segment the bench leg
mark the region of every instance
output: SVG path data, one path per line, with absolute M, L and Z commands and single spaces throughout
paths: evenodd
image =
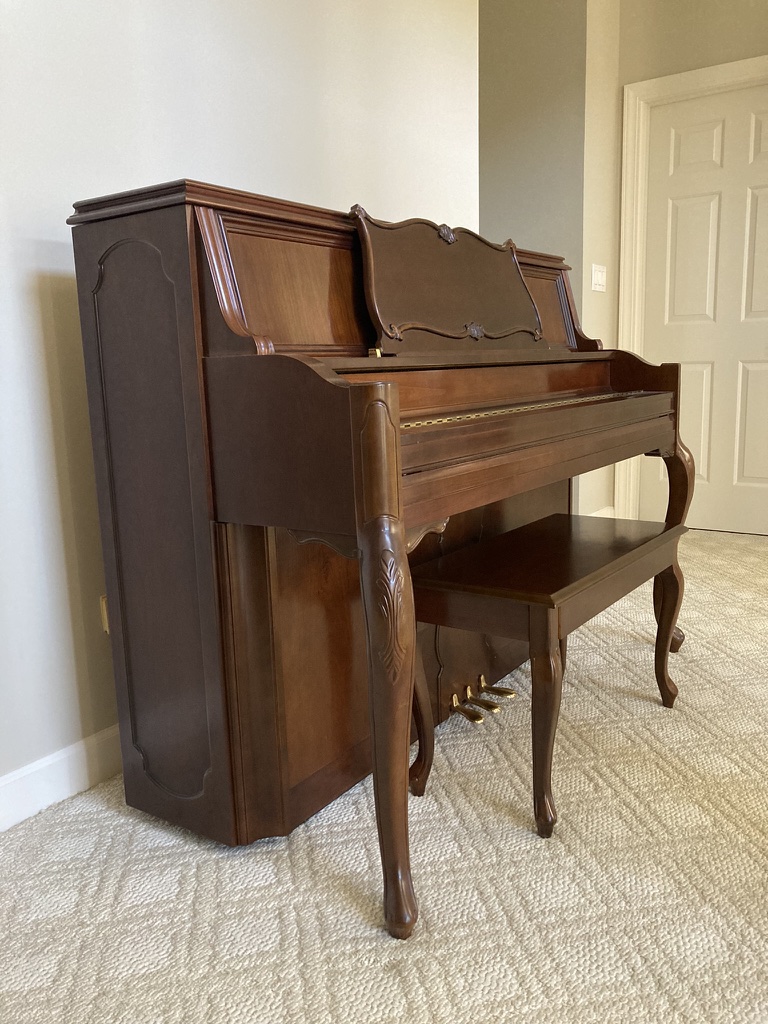
M 695 469 L 693 457 L 689 449 L 678 439 L 673 455 L 664 457 L 669 483 L 669 497 L 665 520 L 668 526 L 684 523 L 693 496 Z M 663 584 L 658 576 L 654 580 L 654 609 L 657 622 L 661 628 L 660 618 L 662 601 Z M 685 634 L 678 626 L 673 627 L 670 649 L 674 654 L 679 650 L 685 639 Z
M 653 591 L 653 597 L 654 613 L 657 625 L 660 623 L 661 610 L 662 606 L 663 582 L 660 575 L 654 578 Z M 685 639 L 685 633 L 678 627 L 673 628 L 670 646 L 671 653 L 677 653 L 680 649 Z
M 418 754 L 409 770 L 409 785 L 411 793 L 417 796 L 424 794 L 434 757 L 434 725 L 430 697 L 420 649 L 416 642 L 415 663 L 415 687 L 413 711 L 418 741 Z
M 672 707 L 679 690 L 669 676 L 667 667 L 668 657 L 673 639 L 675 625 L 682 600 L 684 587 L 683 575 L 676 561 L 655 578 L 654 587 L 654 597 L 658 585 L 659 595 L 658 625 L 655 649 L 655 673 L 664 706 Z
M 558 610 L 539 606 L 529 608 L 530 620 L 529 630 L 532 679 L 532 746 L 534 811 L 538 835 L 546 838 L 551 836 L 557 815 L 551 791 L 551 770 L 553 750 L 560 705 L 563 670 L 560 643 L 558 637 Z

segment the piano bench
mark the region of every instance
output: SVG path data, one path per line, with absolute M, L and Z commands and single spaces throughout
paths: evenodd
M 530 649 L 532 680 L 532 757 L 534 811 L 538 834 L 549 837 L 557 818 L 551 791 L 551 762 L 560 703 L 566 637 L 570 632 L 648 580 L 654 578 L 654 609 L 658 625 L 655 648 L 655 673 L 663 704 L 671 708 L 678 692 L 667 671 L 667 660 L 683 591 L 683 579 L 677 561 L 678 540 L 687 529 L 681 525 L 556 514 L 420 565 L 412 570 L 416 615 L 418 621 L 528 641 Z

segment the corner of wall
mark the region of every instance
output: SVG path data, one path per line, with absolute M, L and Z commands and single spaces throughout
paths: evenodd
M 0 832 L 36 814 L 47 807 L 82 792 L 120 772 L 121 764 L 118 729 L 115 725 L 19 769 L 0 778 Z

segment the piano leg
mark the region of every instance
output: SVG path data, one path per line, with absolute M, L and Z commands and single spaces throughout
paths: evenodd
M 670 643 L 683 596 L 684 582 L 678 563 L 676 561 L 656 577 L 654 585 L 658 584 L 661 595 L 655 651 L 655 672 L 664 707 L 672 707 L 679 690 L 669 676 L 667 666 Z
M 558 632 L 558 610 L 539 606 L 530 606 L 530 646 L 532 681 L 532 743 L 534 812 L 538 834 L 545 838 L 551 836 L 557 815 L 551 791 L 551 770 L 553 749 L 560 706 L 563 670 Z
M 684 523 L 693 495 L 695 468 L 693 456 L 689 449 L 678 439 L 674 454 L 664 457 L 669 483 L 669 497 L 665 521 L 668 526 L 678 525 Z M 663 585 L 659 576 L 654 581 L 653 595 L 654 611 L 657 623 L 659 625 L 663 598 Z M 670 649 L 673 654 L 680 650 L 685 638 L 685 633 L 676 625 L 673 630 Z
M 384 882 L 384 908 L 387 928 L 394 937 L 406 939 L 415 926 L 418 911 L 410 871 L 407 816 L 408 770 L 416 640 L 416 630 L 412 588 L 402 521 L 384 514 L 371 519 L 358 529 L 361 589 L 365 614 L 369 668 L 369 691 L 374 791 Z

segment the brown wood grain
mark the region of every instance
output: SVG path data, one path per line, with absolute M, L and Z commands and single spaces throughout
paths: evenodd
M 417 643 L 435 720 L 444 720 L 457 687 L 498 678 L 526 657 L 529 633 L 486 619 L 480 629 L 470 619 L 415 628 L 410 565 L 475 544 L 555 511 L 568 512 L 570 476 L 642 452 L 656 452 L 667 460 L 671 486 L 669 521 L 682 522 L 690 496 L 691 467 L 677 434 L 679 368 L 650 366 L 628 353 L 604 352 L 580 330 L 562 258 L 518 249 L 521 279 L 515 302 L 540 317 L 550 348 L 480 352 L 468 327 L 470 349 L 384 359 L 365 358 L 377 335 L 366 309 L 362 256 L 353 219 L 345 214 L 183 180 L 77 203 L 73 230 L 108 591 L 127 797 L 135 806 L 229 844 L 287 832 L 374 768 L 387 927 L 402 938 L 412 930 L 417 912 L 408 863 L 408 752 Z M 658 566 L 657 597 L 660 631 L 667 630 L 677 601 L 675 575 Z M 489 419 L 447 421 L 453 416 L 575 397 L 590 401 L 528 409 Z M 449 516 L 444 534 L 427 534 L 409 557 L 408 539 Z M 549 636 L 542 672 L 556 678 L 555 657 Z M 656 676 L 667 680 L 662 639 Z M 415 425 L 434 415 L 446 422 Z

